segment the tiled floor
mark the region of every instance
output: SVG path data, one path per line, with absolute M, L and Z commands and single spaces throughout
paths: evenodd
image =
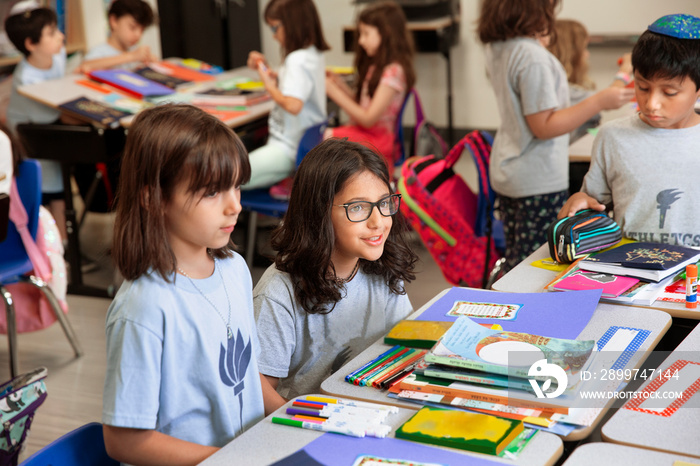
M 68 300 L 70 308 L 69 317 L 86 355 L 78 359 L 74 358 L 72 350 L 59 325 L 55 324 L 45 330 L 19 335 L 19 353 L 20 371 L 26 371 L 39 366 L 47 366 L 49 374 L 46 381 L 48 393 L 48 399 L 37 411 L 22 459 L 64 434 L 88 422 L 100 420 L 105 361 L 104 317 L 111 300 L 69 295 Z M 89 213 L 81 235 L 81 244 L 86 255 L 96 260 L 99 265 L 99 269 L 84 276 L 85 283 L 96 286 L 106 287 L 115 281 L 115 273 L 108 254 L 114 215 Z M 442 290 L 450 286 L 443 278 L 437 266 L 417 239 L 413 244 L 421 259 L 418 265 L 416 281 L 407 285 L 407 291 L 413 305 L 417 309 Z M 0 374 L 0 381 L 9 378 L 8 359 L 6 339 L 3 335 L 0 339 Z M 257 282 L 265 267 L 254 267 L 252 271 L 253 280 Z M 260 235 L 260 244 L 266 240 L 263 231 Z

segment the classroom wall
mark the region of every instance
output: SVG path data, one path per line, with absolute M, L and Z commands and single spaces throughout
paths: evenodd
M 461 22 L 460 41 L 451 51 L 454 104 L 453 115 L 455 127 L 495 129 L 500 124 L 494 96 L 485 73 L 483 48 L 477 40 L 474 31 L 480 0 L 461 0 Z M 561 10 L 557 17 L 578 19 L 593 33 L 640 33 L 655 19 L 666 14 L 685 13 L 700 16 L 700 0 L 563 0 Z M 447 126 L 446 84 L 445 60 L 437 54 L 418 54 L 415 63 L 418 77 L 417 88 L 421 96 L 428 117 L 439 126 Z M 315 0 L 327 39 L 333 49 L 326 54 L 326 64 L 339 65 L 351 65 L 353 54 L 343 52 L 342 27 L 353 23 L 358 9 L 351 0 Z M 591 48 L 591 76 L 600 88 L 608 86 L 617 68 L 616 59 L 627 50 L 616 48 Z M 263 51 L 273 63 L 279 63 L 279 46 L 273 39 L 269 28 L 261 22 Z M 261 0 L 260 10 L 264 8 L 265 0 Z

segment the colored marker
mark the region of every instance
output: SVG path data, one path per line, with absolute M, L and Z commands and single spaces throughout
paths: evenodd
M 399 354 L 394 358 L 385 362 L 383 366 L 378 368 L 370 375 L 362 380 L 361 385 L 368 386 L 372 386 L 374 381 L 378 380 L 397 367 L 404 365 L 418 350 L 405 348 L 407 350 Z
M 383 412 L 386 414 L 359 413 L 334 409 L 330 408 L 322 410 L 316 410 L 306 408 L 292 407 L 286 409 L 286 414 L 295 415 L 306 415 L 325 418 L 338 417 L 360 419 L 374 423 L 380 423 L 385 419 L 388 412 Z
M 322 402 L 330 404 L 337 404 L 349 406 L 364 407 L 372 409 L 380 409 L 387 410 L 391 413 L 399 413 L 398 407 L 379 404 L 375 403 L 352 400 L 340 399 L 336 399 L 328 397 L 310 395 L 306 397 L 307 400 L 312 401 Z
M 685 303 L 686 308 L 690 308 L 693 309 L 697 308 L 697 265 L 691 264 L 686 266 L 686 305 Z
M 397 358 L 402 358 L 404 354 L 408 352 L 410 348 L 403 347 L 395 353 L 391 355 L 381 362 L 355 379 L 353 382 L 356 385 L 368 385 L 366 381 L 371 378 L 378 374 L 390 365 L 394 363 Z
M 336 413 L 342 413 L 352 415 L 370 417 L 378 417 L 384 419 L 389 413 L 390 411 L 373 408 L 357 407 L 333 404 L 335 405 L 322 405 L 312 406 L 308 403 L 300 403 L 295 400 L 292 404 L 294 408 L 301 409 L 305 409 L 311 411 L 329 413 L 329 414 Z
M 291 419 L 272 417 L 272 423 L 296 427 L 324 432 L 331 432 L 361 438 L 365 437 L 365 432 L 351 427 L 344 427 L 332 425 L 328 425 L 325 423 L 320 424 L 307 421 L 299 421 Z
M 391 432 L 391 426 L 380 424 L 368 425 L 349 423 L 337 423 L 333 420 L 325 420 L 303 416 L 296 416 L 292 419 L 304 422 L 311 422 L 317 424 L 323 424 L 327 426 L 342 427 L 351 426 L 359 430 L 364 431 L 365 435 L 369 437 L 384 438 Z

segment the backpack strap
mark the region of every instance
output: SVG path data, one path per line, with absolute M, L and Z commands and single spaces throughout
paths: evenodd
M 48 257 L 41 249 L 32 237 L 28 227 L 28 215 L 19 195 L 16 183 L 16 178 L 13 178 L 11 185 L 9 218 L 13 223 L 19 234 L 26 251 L 32 263 L 35 275 L 45 281 L 51 280 L 51 268 Z M 43 230 L 39 222 L 37 233 L 37 238 L 43 238 Z
M 420 125 L 425 119 L 423 110 L 421 102 L 418 94 L 414 87 L 407 94 L 412 94 L 414 99 L 414 106 L 416 118 L 415 128 L 417 129 Z

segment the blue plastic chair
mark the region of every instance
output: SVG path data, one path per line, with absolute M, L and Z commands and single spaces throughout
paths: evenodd
M 33 266 L 28 256 L 21 238 L 14 224 L 9 222 L 6 240 L 0 242 L 0 292 L 5 304 L 7 323 L 7 330 L 10 358 L 10 368 L 11 376 L 15 377 L 19 372 L 17 345 L 16 312 L 11 293 L 4 286 L 22 281 L 37 287 L 44 295 L 52 308 L 78 358 L 82 353 L 77 338 L 55 295 L 47 283 L 32 275 L 27 275 L 33 270 Z M 19 194 L 28 216 L 28 229 L 34 239 L 36 239 L 41 201 L 41 169 L 37 160 L 26 160 L 21 163 L 15 176 Z
M 245 259 L 250 269 L 252 269 L 255 249 L 257 228 L 257 216 L 260 214 L 279 218 L 283 217 L 287 210 L 288 202 L 272 198 L 269 193 L 269 188 L 258 189 L 241 192 L 241 203 L 243 210 L 250 212 L 247 233 L 247 238 L 246 253 Z M 333 115 L 329 115 L 329 117 L 324 121 L 308 128 L 303 135 L 298 147 L 296 159 L 297 168 L 307 153 L 322 141 L 324 133 Z
M 104 444 L 102 424 L 94 422 L 82 426 L 66 434 L 32 455 L 23 462 L 22 466 L 119 466 L 119 462 L 108 456 Z

